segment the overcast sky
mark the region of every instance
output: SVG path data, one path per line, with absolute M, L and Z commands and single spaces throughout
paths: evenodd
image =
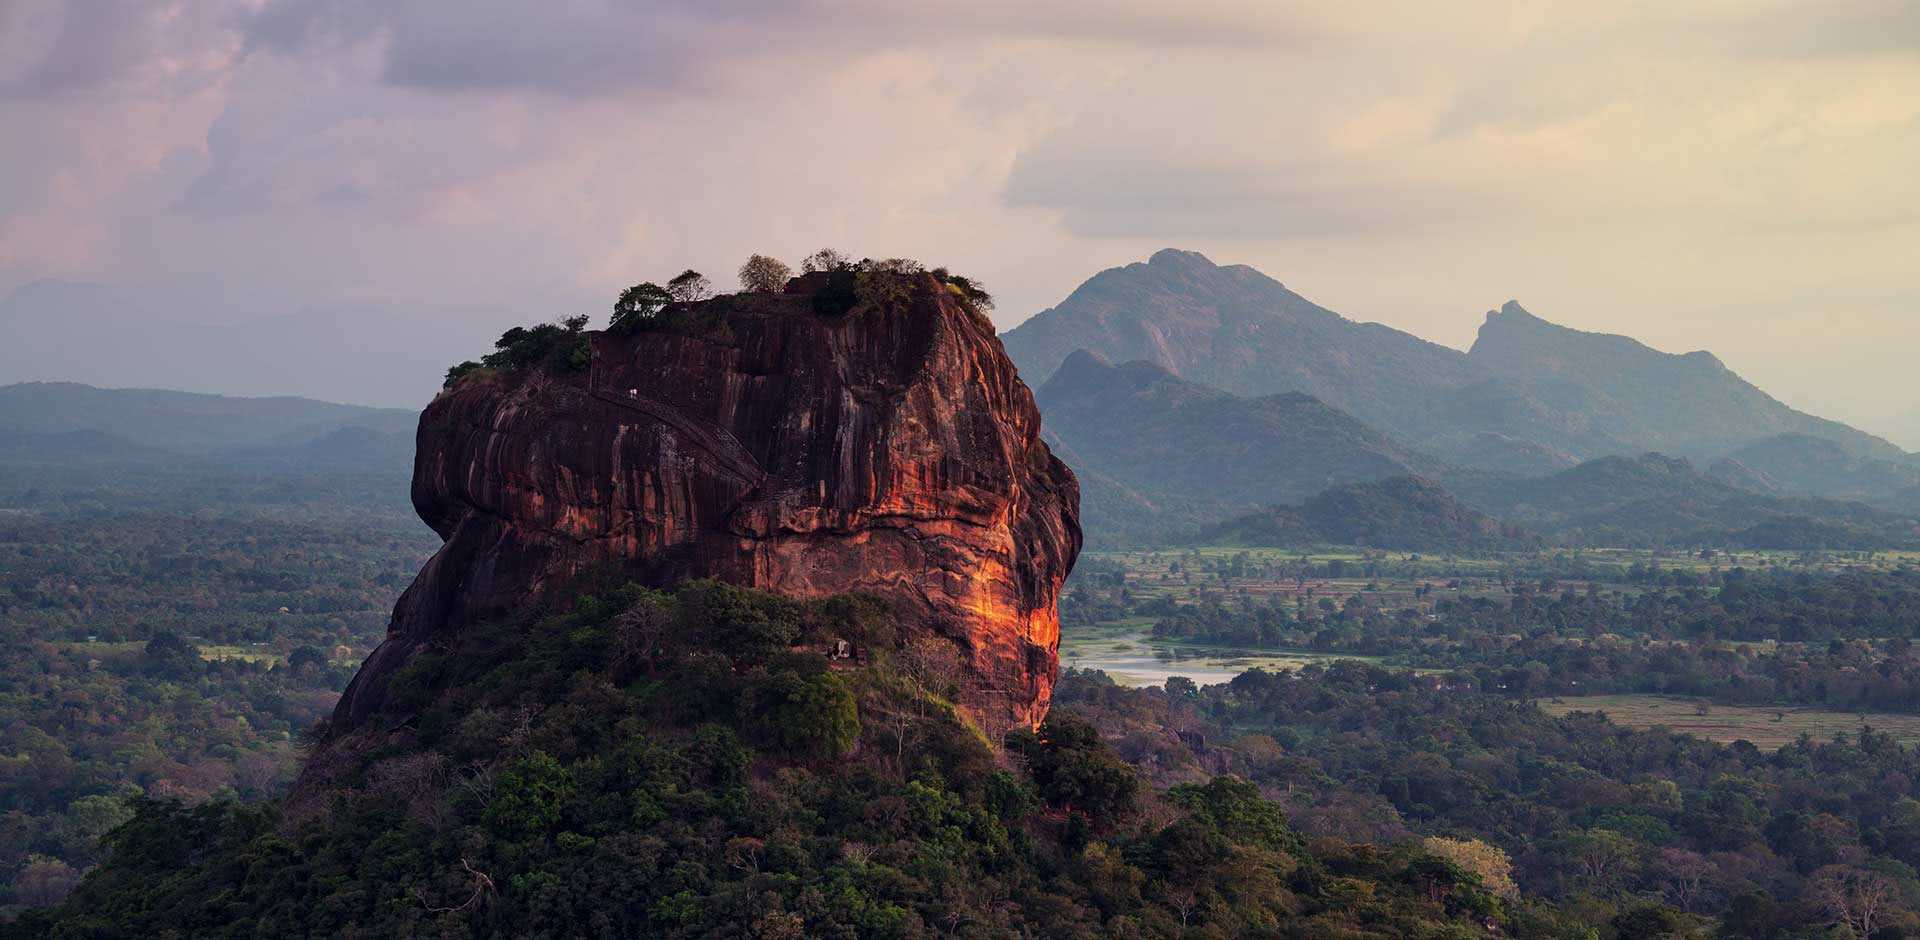
M 1920 4 L 1904 0 L 1697 0 L 1690 2 L 1243 3 L 913 2 L 345 0 L 341 2 L 0 0 L 0 296 L 48 280 L 109 285 L 118 316 L 240 325 L 297 311 L 352 310 L 480 350 L 503 323 L 606 308 L 620 286 L 694 267 L 725 277 L 752 250 L 796 259 L 817 246 L 922 259 L 981 277 L 998 294 L 1003 329 L 1060 299 L 1089 274 L 1173 245 L 1256 266 L 1326 307 L 1465 348 L 1485 311 L 1512 297 L 1556 323 L 1631 335 L 1672 352 L 1705 348 L 1789 403 L 1920 444 Z M 231 390 L 419 404 L 342 363 L 339 382 L 272 388 L 272 372 L 236 379 Z M 223 391 L 217 373 L 175 383 Z

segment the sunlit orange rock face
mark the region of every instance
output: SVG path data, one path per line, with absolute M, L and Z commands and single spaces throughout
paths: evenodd
M 742 294 L 697 305 L 705 325 L 685 331 L 593 335 L 594 364 L 588 371 L 467 379 L 435 400 L 421 416 L 413 484 L 415 508 L 446 542 L 400 599 L 387 637 L 351 684 L 336 711 L 334 730 L 353 728 L 380 706 L 389 677 L 417 651 L 476 622 L 522 612 L 584 571 L 611 563 L 651 586 L 708 576 L 804 599 L 858 590 L 891 598 L 910 632 L 948 638 L 964 663 L 963 703 L 992 723 L 1034 724 L 1044 716 L 1057 671 L 1058 594 L 1080 548 L 1077 482 L 1040 439 L 1040 414 L 990 326 L 929 276 L 902 277 L 910 287 L 893 310 L 816 314 L 812 295 L 826 285 L 824 274 L 791 281 L 783 294 Z

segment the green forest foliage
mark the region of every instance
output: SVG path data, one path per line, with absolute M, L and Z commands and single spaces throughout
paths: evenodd
M 1590 924 L 1612 924 L 1621 936 L 1646 936 L 1623 926 L 1676 915 L 1712 918 L 1721 937 L 1920 936 L 1920 876 L 1920 751 L 1868 730 L 1824 743 L 1803 740 L 1769 754 L 1743 742 L 1725 746 L 1660 730 L 1628 731 L 1590 713 L 1552 719 L 1533 706 L 1452 684 L 1448 679 L 1347 661 L 1285 675 L 1256 670 L 1204 690 L 1171 681 L 1165 690 L 1120 688 L 1099 674 L 1069 674 L 1056 691 L 1056 706 L 1080 712 L 1114 735 L 1119 755 L 1170 780 L 1232 770 L 1270 791 L 1288 794 L 1282 806 L 1302 831 L 1395 844 L 1417 835 L 1466 837 L 1493 845 L 1513 861 L 1511 875 L 1524 895 L 1550 901 Z M 1157 728 L 1196 728 L 1228 747 L 1205 749 L 1206 758 Z M 1879 908 L 1871 930 L 1828 933 L 1871 897 Z
M 298 767 L 298 735 L 328 713 L 353 669 L 383 632 L 392 601 L 438 541 L 405 506 L 405 468 L 298 470 L 266 457 L 168 458 L 135 466 L 6 466 L 0 476 L 0 907 L 56 901 L 104 854 L 97 842 L 144 798 L 202 801 L 277 798 Z
M 468 360 L 451 367 L 446 374 L 445 386 L 450 387 L 467 375 L 486 371 L 515 371 L 538 367 L 571 372 L 585 371 L 591 360 L 590 341 L 584 330 L 589 318 L 581 315 L 526 327 L 512 327 L 495 342 L 495 352 L 485 355 L 477 362 Z
M 669 594 L 629 586 L 582 596 L 564 613 L 472 632 L 443 655 L 419 656 L 405 673 L 406 731 L 389 734 L 398 710 L 339 740 L 343 761 L 324 809 L 283 817 L 268 803 L 134 801 L 135 815 L 108 836 L 109 856 L 60 908 L 30 912 L 11 927 L 14 936 L 743 936 L 1354 937 L 1591 936 L 1546 907 L 1493 895 L 1480 874 L 1412 843 L 1379 848 L 1303 838 L 1253 783 L 1229 775 L 1153 794 L 1087 724 L 1062 711 L 1035 733 L 1016 733 L 1005 760 L 943 697 L 898 666 L 892 625 L 879 605 L 855 599 L 803 604 L 703 581 Z M 834 639 L 850 639 L 867 653 L 859 663 L 829 661 L 822 653 Z

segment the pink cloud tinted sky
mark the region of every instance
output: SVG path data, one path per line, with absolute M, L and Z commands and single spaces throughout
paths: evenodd
M 723 274 L 754 250 L 795 258 L 826 243 L 860 254 L 915 256 L 982 276 L 997 291 L 1003 328 L 1057 301 L 1092 272 L 1173 244 L 1261 268 L 1327 307 L 1464 347 L 1484 311 L 1511 297 L 1568 326 L 1629 334 L 1671 351 L 1706 348 L 1787 402 L 1920 443 L 1909 358 L 1920 345 L 1920 9 L 1902 0 L 1720 0 L 1682 5 L 1500 2 L 1343 4 L 553 2 L 3 0 L 0 8 L 0 282 L 8 330 L 28 336 L 22 317 L 88 316 L 103 330 L 213 323 L 209 337 L 268 334 L 289 316 L 379 331 L 420 347 L 422 362 L 479 348 L 506 323 L 604 308 L 621 285 L 694 267 Z M 329 369 L 214 372 L 189 363 L 138 361 L 144 341 L 119 352 L 0 359 L 0 381 L 48 377 L 411 404 L 432 389 L 433 370 L 343 351 Z

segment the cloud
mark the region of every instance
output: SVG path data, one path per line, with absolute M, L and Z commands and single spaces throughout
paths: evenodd
M 0 98 L 35 98 L 77 95 L 121 86 L 146 95 L 185 92 L 225 71 L 238 47 L 238 36 L 224 26 L 232 14 L 231 5 L 220 0 L 164 4 L 132 0 L 12 0 L 0 5 Z
M 1883 397 L 1886 370 L 1809 364 L 1798 354 L 1843 286 L 1848 324 L 1884 322 L 1875 349 L 1920 343 L 1910 247 L 1920 235 L 1920 12 L 1905 0 L 1705 0 L 1691 4 L 1226 2 L 767 0 L 654 2 L 461 0 L 0 0 L 0 122 L 22 146 L 0 148 L 0 292 L 45 277 L 110 282 L 172 305 L 161 319 L 239 321 L 337 305 L 438 317 L 453 344 L 482 347 L 502 322 L 601 310 L 621 285 L 695 266 L 722 280 L 749 250 L 795 257 L 827 243 L 859 253 L 918 256 L 987 278 L 999 299 L 1002 326 L 1055 302 L 1090 272 L 1175 243 L 1264 268 L 1338 310 L 1460 344 L 1483 309 L 1514 295 L 1574 325 L 1630 333 L 1666 348 L 1711 348 L 1788 397 L 1805 388 L 1841 405 Z M 1738 311 L 1765 309 L 1773 328 L 1753 331 Z

